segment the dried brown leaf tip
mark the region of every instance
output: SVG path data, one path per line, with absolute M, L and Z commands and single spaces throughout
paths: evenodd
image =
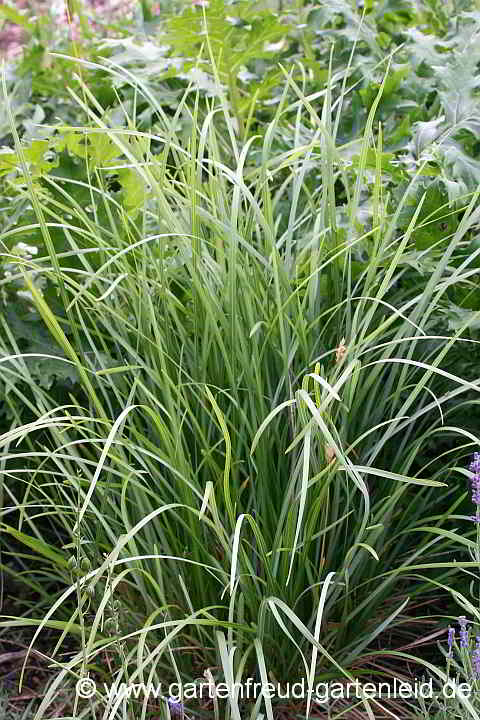
M 334 449 L 331 446 L 327 445 L 325 447 L 325 456 L 328 464 L 332 463 L 335 460 L 336 456 Z
M 336 349 L 335 358 L 336 356 L 336 363 L 337 363 L 341 362 L 346 354 L 347 350 L 347 346 L 345 344 L 345 338 L 342 338 L 342 339 L 339 345 Z

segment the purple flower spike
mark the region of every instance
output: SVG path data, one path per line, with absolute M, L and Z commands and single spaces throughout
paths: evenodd
M 451 658 L 452 656 L 453 644 L 455 637 L 455 632 L 453 628 L 449 627 L 448 632 L 448 648 L 449 652 L 448 653 L 448 657 Z
M 178 698 L 174 697 L 170 697 L 166 700 L 169 707 L 171 716 L 174 717 L 178 717 L 183 718 L 184 714 L 184 706 L 182 702 Z
M 474 458 L 470 465 L 470 471 L 474 474 L 471 480 L 472 486 L 472 501 L 476 506 L 480 505 L 480 453 L 474 453 Z
M 468 647 L 468 637 L 467 620 L 465 616 L 460 616 L 458 620 L 460 627 L 460 634 L 459 632 L 460 640 L 460 648 L 464 649 Z
M 473 458 L 473 460 L 470 465 L 470 469 L 474 474 L 480 473 L 480 454 L 479 452 L 475 452 Z
M 472 522 L 480 523 L 480 452 L 475 452 L 469 468 L 473 475 L 471 479 L 472 494 L 471 498 L 473 503 L 476 507 L 476 515 L 471 517 Z
M 480 676 L 480 636 L 476 636 L 476 646 L 472 654 L 472 661 L 476 676 Z

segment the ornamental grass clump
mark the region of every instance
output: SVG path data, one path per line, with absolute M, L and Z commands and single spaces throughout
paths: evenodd
M 276 698 L 258 697 L 245 709 L 233 687 L 247 678 L 284 683 L 305 679 L 308 689 L 333 678 L 351 682 L 360 674 L 393 676 L 400 660 L 427 664 L 410 653 L 413 620 L 437 586 L 455 581 L 459 566 L 444 559 L 453 541 L 444 528 L 456 503 L 456 460 L 466 436 L 457 419 L 476 399 L 480 382 L 457 375 L 450 361 L 452 349 L 471 345 L 469 317 L 454 333 L 442 321 L 452 287 L 469 287 L 471 270 L 457 253 L 477 224 L 479 191 L 465 199 L 462 218 L 452 236 L 419 253 L 412 238 L 423 200 L 405 228 L 399 218 L 416 185 L 415 175 L 399 202 L 392 202 L 382 162 L 382 130 L 373 123 L 384 85 L 374 100 L 354 164 L 338 136 L 335 119 L 348 95 L 347 84 L 328 79 L 318 110 L 289 75 L 272 122 L 258 135 L 248 126 L 240 141 L 221 84 L 202 117 L 197 92 L 187 89 L 172 119 L 142 80 L 108 62 L 102 69 L 135 95 L 125 127 L 117 127 L 81 77 L 82 98 L 73 93 L 86 124 L 57 127 L 61 152 L 70 152 L 86 173 L 88 182 L 49 173 L 35 180 L 12 121 L 18 167 L 44 243 L 38 257 L 14 259 L 31 294 L 29 309 L 56 348 L 55 361 L 74 377 L 66 398 L 35 381 L 29 363 L 3 318 L 0 357 L 14 402 L 10 427 L 1 437 L 4 504 L 2 512 L 4 553 L 25 545 L 29 555 L 16 554 L 17 576 L 38 592 L 38 607 L 28 609 L 28 618 L 5 619 L 3 626 L 23 621 L 35 626 L 32 646 L 47 626 L 61 631 L 52 659 L 59 670 L 39 706 L 35 720 L 45 717 L 63 683 L 94 674 L 106 683 L 189 682 L 208 673 L 231 688 L 223 716 L 274 719 Z M 109 720 L 145 717 L 147 707 L 133 697 L 112 708 L 100 686 L 83 711 Z M 137 130 L 136 108 L 140 101 L 158 117 L 150 133 Z M 87 560 L 73 579 L 68 562 L 72 547 Z M 370 718 L 383 707 L 383 700 L 364 697 L 360 703 Z M 313 700 L 310 692 L 294 711 L 309 717 Z M 30 230 L 20 222 L 2 241 L 13 241 Z M 78 645 L 66 660 L 60 653 L 66 636 Z M 53 237 L 58 231 L 69 249 L 57 254 Z M 46 278 L 42 289 L 31 281 L 32 271 Z M 122 648 L 121 661 L 113 665 L 111 648 Z M 190 132 L 187 138 L 176 131 L 181 119 Z M 105 627 L 110 606 L 115 608 L 115 622 Z M 114 190 L 117 176 L 124 182 L 121 196 Z M 35 357 L 52 361 L 42 345 Z M 78 185 L 89 201 L 77 200 Z M 292 145 L 283 151 L 285 133 Z

